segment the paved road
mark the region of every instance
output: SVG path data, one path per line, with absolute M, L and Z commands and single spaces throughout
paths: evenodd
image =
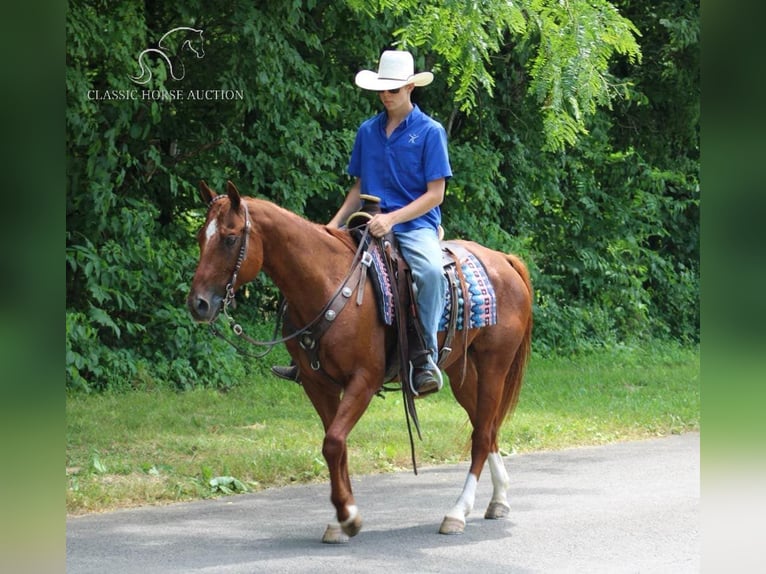
M 521 573 L 683 573 L 700 571 L 699 496 L 699 433 L 690 433 L 661 439 L 505 457 L 512 483 L 509 495 L 512 512 L 506 520 L 489 521 L 482 518 L 491 491 L 488 468 L 479 484 L 476 507 L 462 535 L 447 536 L 436 534 L 443 515 L 457 498 L 468 467 L 464 464 L 420 469 L 418 476 L 408 473 L 357 477 L 352 481 L 365 525 L 361 533 L 344 546 L 322 545 L 319 540 L 331 515 L 328 484 L 296 486 L 206 501 L 139 509 L 67 519 L 67 574 L 318 573 Z

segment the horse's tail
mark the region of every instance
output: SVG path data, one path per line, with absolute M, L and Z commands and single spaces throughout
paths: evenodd
M 533 324 L 532 308 L 533 296 L 533 290 L 528 269 L 520 258 L 512 254 L 506 254 L 507 260 L 520 276 L 525 286 L 529 300 L 529 313 L 522 339 L 506 378 L 501 404 L 500 415 L 498 422 L 505 420 L 514 410 L 518 402 L 523 381 L 524 374 L 531 350 L 531 340 Z

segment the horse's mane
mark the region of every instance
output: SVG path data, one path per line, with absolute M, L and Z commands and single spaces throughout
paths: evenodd
M 316 227 L 320 228 L 325 232 L 342 243 L 352 252 L 356 251 L 357 245 L 355 241 L 348 231 L 343 229 L 332 228 L 326 225 L 320 224 L 312 221 L 303 216 L 281 206 L 267 199 L 248 196 L 242 196 L 249 199 L 269 205 L 281 212 L 285 213 L 294 218 L 302 221 Z
M 331 228 L 325 225 L 324 228 L 327 233 L 336 238 L 346 245 L 351 251 L 355 251 L 357 247 L 356 243 L 349 232 L 345 229 L 341 229 Z

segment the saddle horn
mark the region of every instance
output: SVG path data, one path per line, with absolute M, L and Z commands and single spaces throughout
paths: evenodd
M 376 196 L 365 194 L 359 194 L 362 201 L 361 209 L 351 214 L 346 221 L 346 227 L 349 229 L 353 229 L 367 224 L 375 214 L 381 213 L 380 198 Z

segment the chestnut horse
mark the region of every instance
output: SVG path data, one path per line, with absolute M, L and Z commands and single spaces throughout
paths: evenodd
M 199 191 L 209 206 L 205 223 L 198 233 L 200 258 L 186 303 L 195 321 L 212 322 L 217 316 L 227 295 L 255 278 L 262 269 L 279 288 L 287 302 L 289 323 L 297 328 L 313 321 L 346 278 L 355 256 L 355 244 L 348 233 L 308 221 L 272 203 L 240 195 L 235 186 L 228 181 L 226 195 L 219 196 L 202 181 Z M 532 326 L 532 289 L 527 268 L 516 256 L 491 250 L 473 242 L 459 242 L 482 262 L 496 293 L 497 321 L 491 326 L 457 331 L 445 366 L 455 398 L 466 411 L 473 426 L 470 468 L 462 491 L 453 507 L 447 512 L 439 531 L 446 534 L 460 533 L 473 506 L 479 475 L 488 459 L 494 492 L 484 518 L 504 518 L 510 511 L 506 497 L 509 481 L 497 444 L 498 429 L 517 404 L 530 347 Z M 328 525 L 322 542 L 345 542 L 360 531 L 362 522 L 351 488 L 347 464 L 347 437 L 385 381 L 387 351 L 395 341 L 394 327 L 386 327 L 380 319 L 370 281 L 365 282 L 361 306 L 352 301 L 343 308 L 319 342 L 320 370 L 311 369 L 308 357 L 294 338 L 286 342 L 289 353 L 300 368 L 302 386 L 322 420 L 325 432 L 322 452 L 329 468 L 332 500 L 338 521 Z

